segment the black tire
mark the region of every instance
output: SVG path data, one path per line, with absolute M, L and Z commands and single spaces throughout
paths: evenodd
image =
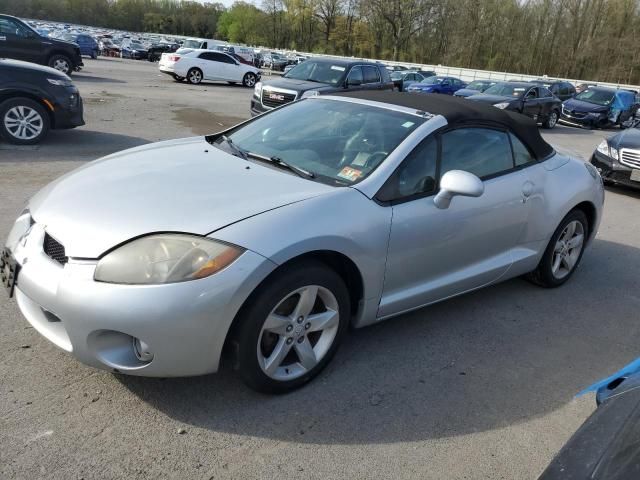
M 284 393 L 297 389 L 316 376 L 329 362 L 337 350 L 346 333 L 350 317 L 350 300 L 347 288 L 343 280 L 336 272 L 318 261 L 304 261 L 284 267 L 273 275 L 258 288 L 247 301 L 236 319 L 237 327 L 234 338 L 238 346 L 238 364 L 240 376 L 247 385 L 254 390 L 266 393 Z M 296 378 L 289 380 L 276 380 L 265 373 L 259 363 L 257 348 L 262 328 L 269 314 L 294 291 L 307 285 L 317 285 L 330 291 L 338 302 L 339 322 L 337 332 L 330 347 L 315 366 Z
M 186 77 L 187 81 L 191 84 L 196 84 L 196 85 L 201 83 L 203 78 L 203 74 L 201 70 L 198 68 L 194 67 L 189 70 Z
M 533 283 L 546 288 L 555 288 L 565 283 L 575 272 L 579 266 L 590 231 L 588 220 L 585 214 L 582 210 L 577 209 L 571 211 L 562 220 L 552 236 L 543 256 L 536 269 L 525 276 L 525 278 Z M 583 228 L 584 236 L 579 255 L 574 265 L 567 275 L 561 278 L 556 277 L 552 271 L 552 266 L 554 258 L 554 250 L 559 238 L 569 224 L 575 220 L 581 223 Z
M 559 112 L 556 110 L 552 110 L 549 115 L 542 124 L 543 128 L 548 129 L 553 129 L 557 124 L 558 120 L 560 116 Z
M 48 113 L 43 106 L 33 100 L 23 97 L 19 97 L 7 100 L 0 104 L 0 134 L 7 142 L 18 145 L 29 145 L 36 144 L 46 137 L 50 128 L 50 118 Z M 37 114 L 38 118 L 32 119 L 33 123 L 41 128 L 40 132 L 32 138 L 23 139 L 18 137 L 19 130 L 14 131 L 8 123 L 14 116 L 16 112 L 15 109 L 12 113 L 8 113 L 17 107 L 24 107 Z
M 96 58 L 97 60 L 98 55 L 97 51 L 92 51 L 91 56 L 91 58 L 95 60 Z
M 59 54 L 55 54 L 50 57 L 48 61 L 48 66 L 64 73 L 70 76 L 73 72 L 74 66 L 70 58 L 65 55 Z
M 254 73 L 250 72 L 247 72 L 244 76 L 242 82 L 243 86 L 250 88 L 254 87 L 257 81 L 257 77 Z
M 175 81 L 178 82 L 182 82 L 184 79 L 184 77 L 182 77 L 176 74 L 174 74 L 172 75 Z

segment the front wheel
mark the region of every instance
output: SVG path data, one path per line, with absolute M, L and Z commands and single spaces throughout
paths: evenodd
M 244 75 L 243 80 L 243 86 L 253 88 L 255 85 L 257 80 L 257 76 L 253 73 L 249 72 Z
M 186 77 L 188 82 L 192 84 L 200 84 L 203 78 L 203 75 L 201 70 L 197 68 L 191 68 L 188 72 Z
M 21 145 L 30 145 L 39 143 L 48 133 L 50 126 L 50 121 L 49 116 L 45 109 L 38 103 L 28 98 L 18 97 L 6 101 L 0 104 L 0 134 L 4 139 L 10 143 Z
M 71 75 L 73 71 L 73 65 L 71 61 L 68 57 L 64 55 L 58 54 L 59 55 L 54 55 L 50 58 L 48 62 L 48 66 L 66 74 Z
M 573 210 L 562 220 L 554 233 L 536 270 L 527 275 L 527 279 L 541 286 L 549 288 L 557 287 L 563 284 L 573 275 L 581 260 L 589 233 L 588 219 L 582 210 Z
M 346 331 L 350 315 L 350 300 L 344 281 L 336 272 L 319 262 L 308 261 L 283 268 L 257 289 L 240 313 L 237 333 L 239 373 L 247 385 L 258 391 L 269 393 L 283 393 L 300 387 L 315 376 L 327 365 L 337 349 Z
M 553 110 L 548 116 L 546 120 L 543 123 L 543 128 L 548 129 L 552 129 L 556 126 L 559 116 L 557 111 Z

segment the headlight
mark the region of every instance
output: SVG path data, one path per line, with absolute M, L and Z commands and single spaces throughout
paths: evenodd
M 610 152 L 609 156 L 614 159 L 617 160 L 619 159 L 619 154 L 618 150 L 612 147 L 609 148 Z
M 507 102 L 504 102 L 500 103 L 494 104 L 494 107 L 501 109 L 504 109 L 508 107 L 509 105 L 509 103 Z
M 598 145 L 597 150 L 599 152 L 603 154 L 604 155 L 609 156 L 609 148 L 607 140 L 602 140 L 602 142 Z
M 597 118 L 602 116 L 606 114 L 602 112 L 588 112 L 587 115 L 591 117 Z
M 51 78 L 47 78 L 47 80 L 50 84 L 58 86 L 62 86 L 64 87 L 71 86 L 73 85 L 71 80 L 63 79 Z
M 231 264 L 244 252 L 242 248 L 199 236 L 183 234 L 156 234 L 134 240 L 120 247 L 103 257 L 98 263 L 94 276 L 95 281 L 124 284 L 164 284 L 199 279 L 215 274 Z
M 258 98 L 260 98 L 262 90 L 262 84 L 261 82 L 257 82 L 255 85 L 254 90 L 254 96 Z
M 319 95 L 319 91 L 315 90 L 304 91 L 301 97 L 302 98 L 314 97 Z
M 11 251 L 15 251 L 18 243 L 29 230 L 34 223 L 28 209 L 25 209 L 16 220 L 11 230 L 7 239 L 6 245 Z

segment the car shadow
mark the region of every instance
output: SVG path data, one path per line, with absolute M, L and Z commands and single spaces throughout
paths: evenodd
M 635 294 L 639 289 L 640 252 L 636 248 L 607 241 L 596 240 L 572 280 L 559 289 L 542 289 L 518 278 L 351 333 L 328 368 L 316 379 L 300 390 L 281 396 L 262 395 L 245 388 L 234 372 L 226 369 L 216 375 L 181 379 L 158 379 L 118 376 L 119 381 L 143 400 L 175 420 L 210 430 L 291 441 L 328 444 L 367 444 L 425 440 L 496 429 L 541 417 L 570 403 L 576 393 L 640 355 L 640 326 L 637 321 L 640 297 Z
M 92 160 L 125 149 L 149 143 L 147 139 L 125 135 L 87 130 L 81 128 L 77 129 L 51 131 L 47 137 L 40 144 L 23 146 L 10 144 L 0 140 L 0 162 L 7 161 L 11 162 L 16 161 L 52 161 L 52 159 L 69 160 Z
M 76 83 L 127 83 L 125 80 L 115 79 L 116 78 L 101 77 L 83 74 L 82 72 L 73 75 L 72 80 Z
M 625 185 L 617 184 L 606 184 L 604 189 L 608 192 L 614 193 L 631 197 L 638 199 L 640 199 L 640 188 L 633 188 Z

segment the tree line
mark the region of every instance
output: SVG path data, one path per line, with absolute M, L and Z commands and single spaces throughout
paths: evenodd
M 640 33 L 640 0 L 262 0 L 258 5 L 237 0 L 229 9 L 220 4 L 172 0 L 0 0 L 0 12 L 31 18 L 68 22 L 139 32 L 150 32 L 224 39 L 235 43 L 312 52 L 491 70 L 635 84 L 640 84 L 640 58 L 637 38 Z

